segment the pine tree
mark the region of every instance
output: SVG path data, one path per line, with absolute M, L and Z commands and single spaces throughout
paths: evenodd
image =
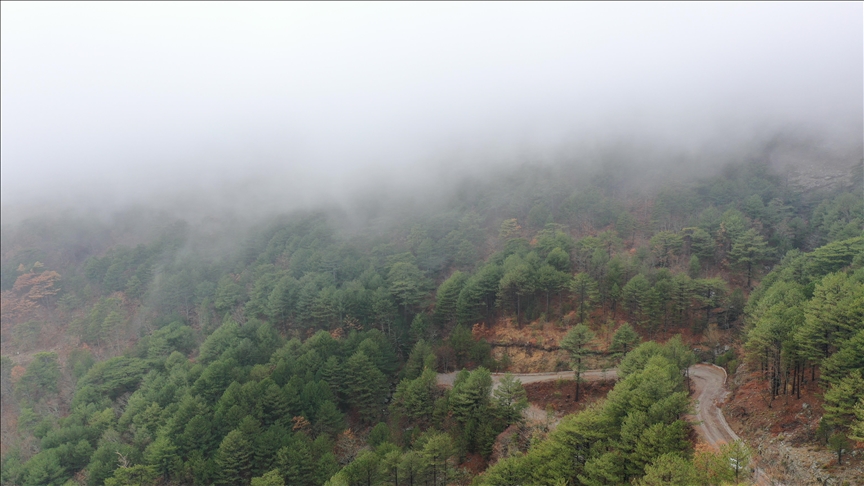
M 275 469 L 270 471 L 259 477 L 251 478 L 251 486 L 285 486 L 285 483 L 278 469 Z
M 864 396 L 864 376 L 862 376 L 862 370 L 858 369 L 851 372 L 837 384 L 831 386 L 824 396 L 825 401 L 824 406 L 825 411 L 824 420 L 831 425 L 845 428 L 849 426 L 855 418 L 855 407 Z
M 268 379 L 261 383 L 265 384 L 263 394 L 257 402 L 258 415 L 264 426 L 270 426 L 276 424 L 287 424 L 289 417 L 289 404 L 282 391 L 273 381 Z
M 586 273 L 579 273 L 574 276 L 569 286 L 570 290 L 574 295 L 576 299 L 578 307 L 579 323 L 584 322 L 585 318 L 590 312 L 592 304 L 598 299 L 598 287 L 596 281 Z
M 403 455 L 399 467 L 399 471 L 400 475 L 403 479 L 403 484 L 410 486 L 422 484 L 426 469 L 426 465 L 424 457 L 418 451 L 410 450 Z
M 492 391 L 496 412 L 509 424 L 523 421 L 522 412 L 528 408 L 528 403 L 526 391 L 519 380 L 513 377 L 512 373 L 506 373 L 500 381 L 498 386 Z
M 456 318 L 458 296 L 462 289 L 468 277 L 466 274 L 457 270 L 439 286 L 436 294 L 435 321 L 440 324 L 450 324 L 454 322 Z
M 637 486 L 690 486 L 694 484 L 700 484 L 697 479 L 695 469 L 691 463 L 677 454 L 673 453 L 668 453 L 659 456 L 649 465 L 645 469 L 645 475 L 636 482 Z
M 413 423 L 428 424 L 432 417 L 437 388 L 435 371 L 427 368 L 421 376 L 413 380 L 403 379 L 397 386 L 391 406 L 391 410 L 397 411 L 407 418 Z
M 311 444 L 308 438 L 304 435 L 298 433 L 288 446 L 284 447 L 278 451 L 275 464 L 282 474 L 286 484 L 293 485 L 310 486 L 314 484 L 315 465 L 311 449 Z
M 437 486 L 440 484 L 448 484 L 450 458 L 453 456 L 454 452 L 453 444 L 450 436 L 444 433 L 432 433 L 424 445 L 421 453 L 425 461 L 426 468 L 430 471 L 432 482 L 432 486 Z
M 584 466 L 584 473 L 577 476 L 582 484 L 590 486 L 597 486 L 619 484 L 626 484 L 624 468 L 626 461 L 618 451 L 614 451 L 605 453 L 597 457 L 588 460 Z
M 647 315 L 649 304 L 651 286 L 646 277 L 640 273 L 631 278 L 622 289 L 622 297 L 624 305 L 632 317 L 637 317 L 644 322 Z
M 314 430 L 319 434 L 323 434 L 334 437 L 344 429 L 345 425 L 345 421 L 344 414 L 341 413 L 333 402 L 328 400 L 322 403 L 316 415 L 316 420 L 314 426 Z
M 177 453 L 177 447 L 170 438 L 162 435 L 149 445 L 145 451 L 145 458 L 148 463 L 154 467 L 156 472 L 166 480 L 172 477 L 176 471 L 178 471 L 182 463 Z
M 587 352 L 587 345 L 594 339 L 595 335 L 585 324 L 578 324 L 567 333 L 560 343 L 561 348 L 567 350 L 571 356 L 571 365 L 575 373 L 575 377 L 577 385 L 575 401 L 578 401 L 580 397 L 580 387 L 582 367 L 582 358 Z
M 623 323 L 615 333 L 611 342 L 610 351 L 619 356 L 624 356 L 637 345 L 641 339 L 629 323 Z
M 245 438 L 243 433 L 240 430 L 236 429 L 228 433 L 222 441 L 216 454 L 216 463 L 218 470 L 218 484 L 233 485 L 246 484 L 251 477 L 253 453 L 253 448 L 251 442 Z
M 344 368 L 348 404 L 357 409 L 363 421 L 367 423 L 374 423 L 380 414 L 387 391 L 386 386 L 386 377 L 377 369 L 369 358 L 363 352 L 357 352 L 347 360 Z
M 405 364 L 404 371 L 405 378 L 410 379 L 414 379 L 420 376 L 426 368 L 434 369 L 436 357 L 432 348 L 425 340 L 420 339 L 413 347 Z
M 746 285 L 749 290 L 754 267 L 764 261 L 768 254 L 768 250 L 767 245 L 762 237 L 754 229 L 750 229 L 735 239 L 729 252 L 729 256 L 733 263 L 740 268 L 745 269 L 745 273 L 747 277 L 747 281 Z

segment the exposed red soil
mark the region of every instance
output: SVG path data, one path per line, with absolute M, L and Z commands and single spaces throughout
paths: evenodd
M 484 472 L 488 466 L 488 462 L 479 454 L 468 454 L 465 461 L 459 465 L 466 469 L 470 472 L 471 476 L 476 476 Z
M 745 374 L 739 373 L 736 381 L 741 385 L 732 388 L 732 393 L 724 410 L 726 418 L 736 430 L 751 430 L 766 431 L 774 435 L 783 434 L 797 445 L 811 440 L 814 433 L 824 412 L 822 406 L 822 390 L 817 382 L 810 381 L 803 385 L 800 399 L 790 391 L 786 394 L 777 396 L 772 401 L 768 391 L 768 383 L 760 377 L 758 371 Z
M 843 464 L 838 466 L 836 454 L 827 449 L 825 442 L 817 437 L 819 422 L 824 412 L 822 405 L 823 390 L 817 380 L 812 382 L 809 369 L 806 376 L 808 382 L 803 385 L 800 399 L 790 391 L 770 399 L 767 383 L 758 372 L 740 370 L 730 382 L 732 393 L 724 408 L 724 413 L 730 426 L 755 449 L 760 450 L 758 462 L 773 477 L 781 480 L 785 484 L 839 484 L 864 485 L 864 443 L 850 444 L 858 452 L 847 451 L 843 456 Z
M 583 382 L 580 387 L 580 400 L 575 402 L 576 382 L 571 379 L 532 383 L 524 385 L 529 402 L 544 410 L 549 406 L 559 415 L 564 414 L 570 414 L 583 409 L 588 405 L 606 396 L 614 385 L 615 381 L 595 382 Z

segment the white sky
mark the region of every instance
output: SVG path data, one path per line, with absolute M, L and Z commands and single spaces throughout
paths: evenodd
M 397 180 L 426 173 L 455 153 L 485 154 L 494 158 L 513 151 L 549 149 L 570 140 L 636 135 L 690 147 L 723 133 L 746 139 L 748 133 L 802 125 L 861 138 L 864 82 L 864 8 L 861 3 L 350 3 L 2 2 L 2 201 L 4 205 L 53 194 L 62 199 L 83 196 L 145 198 L 166 190 L 219 189 L 244 181 L 252 186 L 263 177 L 308 199 L 312 193 L 344 190 L 369 175 Z

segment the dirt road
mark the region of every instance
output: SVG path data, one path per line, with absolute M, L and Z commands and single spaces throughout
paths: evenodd
M 689 418 L 695 423 L 695 430 L 702 440 L 715 447 L 740 439 L 727 423 L 720 407 L 729 392 L 725 386 L 727 376 L 724 369 L 714 365 L 704 364 L 696 364 L 689 369 L 689 374 L 692 380 L 694 407 L 695 414 Z M 562 379 L 573 379 L 574 371 L 561 372 L 512 374 L 524 384 Z M 606 370 L 586 370 L 581 375 L 585 381 L 599 381 L 618 378 L 616 369 Z M 754 474 L 755 483 L 760 486 L 783 486 L 773 481 L 761 469 L 756 468 Z M 438 374 L 438 383 L 452 388 L 457 373 Z M 531 408 L 527 411 L 529 418 L 539 418 L 545 413 L 532 404 Z M 493 388 L 497 386 L 504 373 L 492 373 Z
M 513 373 L 512 375 L 524 384 L 548 381 L 554 381 L 560 379 L 573 379 L 575 375 L 573 371 L 564 371 L 562 372 L 530 373 Z M 613 380 L 617 378 L 617 371 L 613 368 L 606 370 L 587 370 L 582 372 L 582 377 L 583 381 L 598 381 Z M 445 386 L 452 387 L 458 372 L 438 373 L 438 383 Z M 492 373 L 493 389 L 497 387 L 505 373 Z
M 695 422 L 695 430 L 702 440 L 716 448 L 723 444 L 736 441 L 740 439 L 727 423 L 720 407 L 729 393 L 725 386 L 727 375 L 724 369 L 714 365 L 704 364 L 697 364 L 688 369 L 692 382 L 695 415 L 690 417 Z M 753 480 L 757 486 L 783 486 L 779 482 L 774 482 L 760 467 L 755 467 Z
M 722 368 L 713 365 L 703 364 L 696 364 L 690 368 L 689 373 L 692 381 L 693 397 L 695 404 L 695 413 L 693 417 L 697 423 L 695 429 L 703 441 L 714 446 L 739 440 L 738 436 L 729 426 L 725 419 L 719 406 L 725 399 L 728 393 L 725 387 L 726 373 Z

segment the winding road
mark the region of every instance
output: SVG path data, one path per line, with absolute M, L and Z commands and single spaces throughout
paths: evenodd
M 561 379 L 571 379 L 575 376 L 573 371 L 564 371 L 562 372 L 524 373 L 512 373 L 513 376 L 521 381 L 523 385 L 525 384 L 548 381 L 555 381 Z M 613 368 L 605 370 L 586 370 L 582 372 L 583 381 L 603 381 L 617 379 L 617 370 Z M 438 373 L 438 383 L 448 387 L 452 387 L 458 372 Z M 507 373 L 491 373 L 493 384 L 493 389 L 499 385 L 500 379 Z
M 727 376 L 724 369 L 711 364 L 697 364 L 689 367 L 694 405 L 694 414 L 690 417 L 701 440 L 717 449 L 722 444 L 740 439 L 727 423 L 720 407 L 729 392 L 725 386 Z M 524 384 L 574 378 L 574 371 L 534 373 L 512 373 Z M 586 381 L 603 381 L 617 378 L 617 371 L 613 368 L 606 370 L 587 370 L 582 372 L 582 378 Z M 755 483 L 760 486 L 777 485 L 760 469 L 756 467 L 754 475 Z M 438 383 L 452 388 L 457 372 L 438 374 Z M 493 388 L 497 386 L 505 373 L 492 373 Z M 527 413 L 533 417 L 536 413 L 533 409 L 538 407 L 533 406 Z

